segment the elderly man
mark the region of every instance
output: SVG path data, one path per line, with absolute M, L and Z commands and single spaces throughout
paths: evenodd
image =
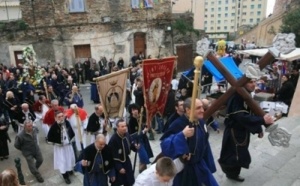
M 55 120 L 55 112 L 60 111 L 60 112 L 64 112 L 64 108 L 60 106 L 59 107 L 59 103 L 58 100 L 52 100 L 51 103 L 51 107 L 46 113 L 44 117 L 43 122 L 45 124 L 49 126 L 44 126 L 44 129 L 47 136 L 50 127 L 54 124 Z
M 18 115 L 18 119 L 17 119 L 19 123 L 19 130 L 18 128 L 19 133 L 23 130 L 24 126 L 23 125 L 24 121 L 27 120 L 35 121 L 36 117 L 34 113 L 30 111 L 29 106 L 27 103 L 23 103 L 21 106 L 21 111 Z
M 208 139 L 208 135 L 203 118 L 204 111 L 202 103 L 200 99 L 195 99 L 195 109 L 191 110 L 192 98 L 187 98 L 184 103 L 185 114 L 174 121 L 169 128 L 161 138 L 162 142 L 161 143 L 162 153 L 167 156 L 173 159 L 188 154 L 184 168 L 181 172 L 176 175 L 173 184 L 175 186 L 179 186 L 183 185 L 188 186 L 202 185 L 213 186 L 217 186 L 218 184 L 213 176 L 213 174 L 216 170 L 213 157 Z M 191 112 L 194 112 L 194 118 L 191 118 L 195 121 L 190 129 L 192 131 L 185 131 L 190 123 L 188 118 L 189 118 Z
M 88 121 L 87 113 L 84 109 L 77 107 L 77 105 L 76 104 L 72 104 L 69 109 L 66 110 L 66 115 L 67 119 L 70 123 L 73 130 L 75 134 L 75 142 L 73 142 L 73 146 L 76 157 L 77 159 L 77 151 L 82 151 L 86 146 L 86 138 L 84 134 L 84 131 L 87 125 Z
M 65 98 L 66 103 L 69 108 L 71 104 L 76 104 L 78 107 L 83 108 L 84 104 L 83 102 L 83 98 L 81 94 L 79 93 L 78 88 L 77 86 L 72 86 L 72 90 L 68 93 L 67 94 Z
M 43 157 L 38 144 L 38 140 L 37 136 L 38 132 L 37 128 L 33 127 L 33 124 L 31 120 L 26 120 L 24 123 L 24 130 L 19 133 L 16 137 L 14 147 L 15 145 L 15 148 L 21 151 L 27 162 L 30 172 L 36 177 L 37 181 L 41 183 L 45 181 L 44 180 L 41 175 L 38 169 L 41 165 L 43 162 Z
M 73 130 L 70 124 L 66 119 L 65 121 L 65 117 L 63 113 L 59 111 L 55 112 L 55 118 L 56 122 L 52 125 L 49 131 L 47 138 L 49 143 L 54 145 L 54 168 L 55 170 L 59 170 L 63 177 L 66 183 L 66 184 L 70 184 L 71 182 L 69 178 L 69 174 L 72 174 L 72 171 L 75 164 L 75 157 L 73 149 L 71 144 L 73 139 L 75 135 Z
M 106 136 L 106 140 L 107 144 L 109 141 L 109 137 L 107 133 L 107 127 L 108 121 L 106 121 L 104 115 L 103 110 L 103 106 L 100 104 L 99 104 L 95 106 L 95 111 L 94 113 L 90 115 L 86 129 L 86 130 L 90 135 L 91 133 L 91 143 L 94 143 L 95 139 L 95 135 L 96 136 L 99 134 L 104 134 L 102 135 Z
M 84 186 L 97 186 L 99 185 L 104 186 L 108 186 L 108 177 L 109 177 L 112 184 L 115 180 L 115 173 L 113 156 L 112 151 L 110 147 L 106 145 L 106 139 L 104 135 L 102 134 L 98 134 L 94 143 L 90 145 L 86 148 L 83 151 L 79 159 L 80 161 L 80 165 L 76 165 L 81 167 L 80 168 L 84 174 Z M 82 168 L 84 167 L 85 169 Z

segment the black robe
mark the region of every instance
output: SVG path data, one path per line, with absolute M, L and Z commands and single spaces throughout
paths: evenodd
M 8 127 L 9 127 L 8 123 L 2 118 L 0 118 L 0 127 L 5 126 L 6 126 L 6 128 L 2 130 L 0 130 L 0 157 L 5 157 L 9 155 L 8 141 L 10 141 L 10 139 L 7 130 L 8 132 Z
M 227 106 L 227 116 L 224 122 L 225 126 L 219 163 L 225 166 L 231 166 L 249 168 L 249 164 L 251 163 L 251 157 L 248 149 L 250 141 L 250 133 L 254 134 L 257 133 L 257 134 L 262 132 L 262 127 L 261 125 L 265 124 L 263 117 L 259 116 L 252 115 L 246 105 L 243 99 L 240 95 L 236 93 L 236 94 L 231 97 L 228 101 Z
M 86 160 L 91 163 L 90 164 L 87 168 L 88 169 L 83 169 L 83 171 L 87 171 L 90 172 L 92 171 L 94 166 L 100 166 L 94 164 L 94 161 L 98 151 L 97 150 L 94 143 L 92 144 L 91 144 L 84 149 L 78 160 L 80 161 L 82 160 Z M 109 146 L 105 145 L 105 147 L 100 151 L 99 152 L 101 155 L 103 163 L 104 162 L 102 166 L 101 164 L 101 168 L 104 174 L 107 174 L 113 167 L 114 169 L 114 162 L 111 148 Z
M 86 132 L 89 132 L 93 134 L 98 132 L 100 128 L 101 124 L 99 120 L 101 118 L 95 114 L 97 113 L 93 113 L 89 118 L 86 130 L 88 131 Z M 104 130 L 103 129 L 103 134 L 105 134 L 108 132 Z
M 24 122 L 26 119 L 25 113 L 22 112 L 22 111 L 18 114 L 18 118 L 17 119 L 20 124 L 24 124 Z M 29 110 L 28 117 L 28 119 L 32 121 L 33 122 L 36 118 L 35 114 L 33 114 L 35 113 Z
M 113 156 L 115 165 L 116 173 L 116 182 L 114 183 L 121 185 L 133 185 L 134 181 L 134 175 L 132 166 L 131 161 L 129 156 L 131 151 L 132 150 L 136 151 L 136 149 L 133 142 L 132 141 L 130 136 L 127 132 L 124 137 L 121 137 L 117 132 L 112 135 L 108 145 L 110 146 L 113 152 Z M 126 174 L 120 174 L 119 171 L 123 168 L 126 170 Z
M 63 138 L 62 140 L 62 138 L 63 136 L 61 128 L 61 125 L 56 122 L 51 126 L 51 127 L 48 133 L 47 137 L 47 141 L 48 143 L 62 145 Z M 67 120 L 65 120 L 65 124 L 67 132 L 69 138 L 70 143 L 75 136 L 74 132 L 70 124 Z

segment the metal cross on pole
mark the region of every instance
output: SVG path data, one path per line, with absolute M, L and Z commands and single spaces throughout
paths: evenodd
M 254 100 L 246 90 L 244 86 L 250 79 L 245 75 L 237 81 L 233 76 L 227 69 L 219 60 L 213 53 L 213 52 L 208 50 L 205 57 L 214 65 L 231 85 L 231 87 L 219 98 L 205 111 L 204 115 L 204 119 L 208 118 L 222 106 L 226 104 L 227 100 L 236 92 L 244 99 L 247 104 L 251 109 L 253 113 L 259 116 L 264 116 L 265 113 Z M 288 147 L 291 135 L 286 129 L 282 128 L 278 128 L 278 124 L 273 124 L 271 125 L 264 125 L 266 128 L 266 132 L 269 132 L 270 134 L 268 137 L 272 145 L 279 146 Z M 268 52 L 259 60 L 258 64 L 260 71 L 264 68 L 273 60 L 280 55 L 279 51 L 275 48 L 270 48 Z M 203 48 L 198 51 L 204 52 Z M 208 48 L 206 45 L 202 47 Z

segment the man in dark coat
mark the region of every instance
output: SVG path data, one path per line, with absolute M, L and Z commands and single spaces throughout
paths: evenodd
M 102 134 L 98 134 L 94 143 L 85 148 L 79 158 L 80 162 L 77 163 L 76 167 L 80 166 L 79 169 L 81 169 L 84 174 L 84 186 L 97 186 L 99 185 L 104 186 L 108 186 L 108 177 L 110 177 L 110 181 L 113 183 L 115 180 L 115 173 L 113 156 L 112 151 L 109 146 L 106 145 L 106 139 L 104 135 Z
M 34 113 L 34 112 L 29 109 L 29 105 L 27 103 L 23 103 L 21 106 L 21 111 L 18 115 L 18 119 L 17 119 L 19 123 L 19 127 L 18 131 L 19 133 L 23 130 L 24 126 L 24 121 L 28 120 L 35 121 L 36 117 Z
M 251 157 L 248 149 L 250 141 L 250 133 L 254 134 L 258 134 L 260 138 L 263 137 L 263 133 L 261 125 L 266 124 L 268 125 L 274 122 L 272 117 L 267 114 L 264 117 L 252 115 L 249 108 L 243 99 L 240 95 L 236 93 L 228 100 L 227 104 L 227 116 L 224 122 L 225 127 L 222 144 L 221 153 L 219 160 L 220 165 L 227 178 L 237 181 L 241 182 L 245 180 L 239 175 L 242 167 L 248 169 L 251 162 Z M 244 86 L 249 93 L 255 90 L 255 80 L 251 80 Z
M 116 133 L 114 133 L 110 140 L 108 145 L 113 149 L 113 157 L 115 162 L 116 176 L 116 181 L 111 185 L 116 186 L 122 185 L 126 186 L 130 186 L 134 184 L 134 174 L 131 161 L 129 156 L 131 151 L 132 150 L 136 151 L 139 147 L 139 145 L 135 144 L 131 139 L 130 135 L 127 131 L 127 126 L 126 122 L 122 119 L 121 119 L 116 122 L 117 129 Z

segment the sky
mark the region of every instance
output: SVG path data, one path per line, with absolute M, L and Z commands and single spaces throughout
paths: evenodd
M 273 8 L 275 4 L 275 1 L 277 0 L 268 0 L 267 4 L 267 8 L 266 15 L 267 16 L 273 12 Z

